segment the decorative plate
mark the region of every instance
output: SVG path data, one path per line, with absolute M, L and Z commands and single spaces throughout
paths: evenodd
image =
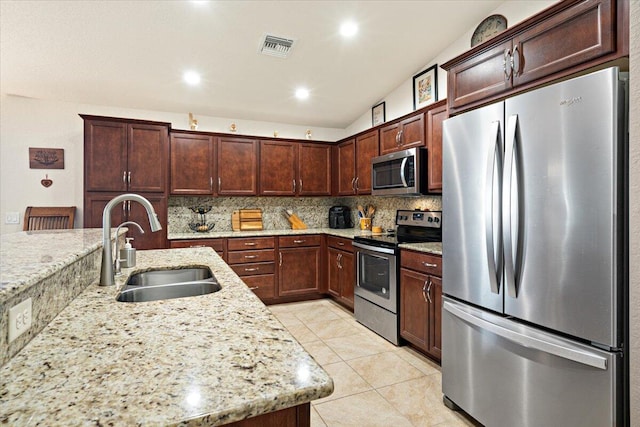
M 484 19 L 475 30 L 471 39 L 471 47 L 472 47 L 485 41 L 503 31 L 507 28 L 507 20 L 504 16 L 496 14 L 497 15 L 492 15 Z

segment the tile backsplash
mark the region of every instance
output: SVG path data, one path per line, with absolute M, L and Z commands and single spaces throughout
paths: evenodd
M 372 196 L 350 197 L 210 197 L 176 196 L 169 198 L 168 219 L 168 233 L 183 233 L 191 231 L 189 223 L 199 221 L 199 215 L 193 213 L 190 207 L 201 206 L 211 206 L 211 211 L 206 214 L 206 222 L 215 224 L 213 231 L 232 231 L 231 217 L 233 210 L 244 209 L 262 209 L 263 215 L 263 226 L 265 230 L 289 229 L 290 225 L 282 212 L 287 209 L 291 210 L 310 228 L 328 228 L 328 211 L 331 206 L 340 205 L 349 206 L 352 210 L 352 215 L 355 223 L 357 212 L 356 207 L 360 205 L 365 206 L 370 204 L 376 207 L 376 212 L 373 219 L 373 225 L 379 225 L 385 229 L 394 227 L 396 209 L 418 209 L 441 210 L 441 196 L 407 197 L 378 197 Z

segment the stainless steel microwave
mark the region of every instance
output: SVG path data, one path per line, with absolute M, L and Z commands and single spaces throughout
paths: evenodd
M 412 148 L 376 157 L 372 159 L 372 195 L 417 195 L 426 194 L 427 189 L 426 184 L 427 151 L 426 148 Z

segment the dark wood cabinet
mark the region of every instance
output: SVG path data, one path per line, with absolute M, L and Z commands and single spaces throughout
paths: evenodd
M 441 314 L 442 306 L 441 257 L 407 250 L 403 250 L 401 254 L 400 287 L 400 333 L 401 337 L 411 343 L 417 348 L 437 360 L 441 360 Z
M 448 100 L 450 113 L 457 113 L 505 96 L 514 94 L 616 59 L 628 56 L 629 18 L 628 0 L 565 0 L 556 4 L 525 21 L 508 29 L 499 35 L 442 65 L 448 72 Z
M 214 153 L 215 153 L 214 137 L 209 135 L 183 132 L 172 132 L 170 140 L 170 163 L 171 167 L 170 188 L 171 194 L 180 195 L 211 195 L 214 191 L 214 178 L 216 177 Z
M 258 183 L 258 150 L 259 146 L 257 140 L 240 138 L 224 137 L 220 137 L 217 142 L 217 194 L 221 196 L 246 196 L 257 195 Z
M 379 134 L 377 129 L 357 136 L 353 139 L 348 140 L 341 143 L 337 146 L 336 167 L 337 195 L 362 195 L 371 194 L 371 159 L 379 155 Z
M 299 185 L 296 189 L 299 196 L 331 196 L 331 145 L 325 144 L 317 144 L 299 143 L 298 162 L 298 175 Z
M 400 121 L 380 128 L 380 154 L 386 154 L 397 151 L 417 147 L 425 146 L 425 130 L 423 114 L 416 114 Z
M 145 233 L 141 234 L 135 226 L 128 226 L 127 237 L 134 237 L 133 246 L 137 249 L 163 249 L 167 247 L 167 199 L 164 195 L 155 193 L 140 194 L 150 201 L 164 229 L 151 233 L 147 213 L 143 206 L 136 202 L 126 201 L 114 207 L 111 212 L 111 224 L 113 228 L 126 221 L 134 221 L 142 227 Z M 85 192 L 84 228 L 101 228 L 103 211 L 109 201 L 122 193 Z
M 312 144 L 289 141 L 260 141 L 260 195 L 292 196 L 331 196 L 331 146 L 326 144 Z
M 227 239 L 227 262 L 234 271 L 261 300 L 267 302 L 277 297 L 275 258 L 275 240 L 274 236 L 264 237 L 232 238 Z
M 355 162 L 355 139 L 351 139 L 341 143 L 337 146 L 336 163 L 334 168 L 337 185 L 337 194 L 341 196 L 348 195 L 353 195 L 355 192 L 355 187 L 354 183 L 356 175 Z
M 168 137 L 170 124 L 81 115 L 84 119 L 85 191 L 134 192 L 150 192 L 165 193 L 167 188 L 169 149 Z
M 278 296 L 283 297 L 319 293 L 322 279 L 322 237 L 319 235 L 302 235 L 298 236 L 287 236 L 279 237 L 278 272 Z
M 298 184 L 297 172 L 298 162 L 298 145 L 292 142 L 280 141 L 260 141 L 260 195 L 288 196 L 292 196 L 296 194 L 296 188 Z
M 352 243 L 350 240 L 333 236 L 327 236 L 327 283 L 328 287 L 327 292 L 331 296 L 337 301 L 353 310 L 354 302 L 355 268 Z
M 426 121 L 427 161 L 427 185 L 429 193 L 442 193 L 442 149 L 443 127 L 443 121 L 448 118 L 447 100 L 443 100 L 438 102 L 434 107 L 428 110 L 425 114 Z
M 86 115 L 81 115 L 84 121 L 84 228 L 101 228 L 103 210 L 111 199 L 126 192 L 136 193 L 146 198 L 151 202 L 164 229 L 157 232 L 150 232 L 148 219 L 145 209 L 136 202 L 127 201 L 112 209 L 111 226 L 116 227 L 124 221 L 135 221 L 147 231 L 141 235 L 137 229 L 130 226 L 127 235 L 134 238 L 133 246 L 139 249 L 153 249 L 166 248 L 167 224 L 167 197 L 169 169 L 169 123 L 165 123 Z

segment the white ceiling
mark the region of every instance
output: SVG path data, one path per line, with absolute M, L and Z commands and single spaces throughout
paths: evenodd
M 428 64 L 431 59 L 492 12 L 503 0 L 357 1 L 67 1 L 0 1 L 0 73 L 2 93 L 45 99 L 169 112 L 193 112 L 195 116 L 201 115 L 338 128 L 345 128 L 385 96 Z M 266 33 L 297 39 L 288 60 L 258 54 L 260 39 Z M 339 34 L 339 26 L 347 18 L 359 23 L 359 32 L 353 39 L 345 40 Z M 200 87 L 190 87 L 182 82 L 182 73 L 189 68 L 200 72 L 203 80 Z M 299 101 L 292 95 L 298 86 L 308 86 L 312 95 L 305 101 Z

